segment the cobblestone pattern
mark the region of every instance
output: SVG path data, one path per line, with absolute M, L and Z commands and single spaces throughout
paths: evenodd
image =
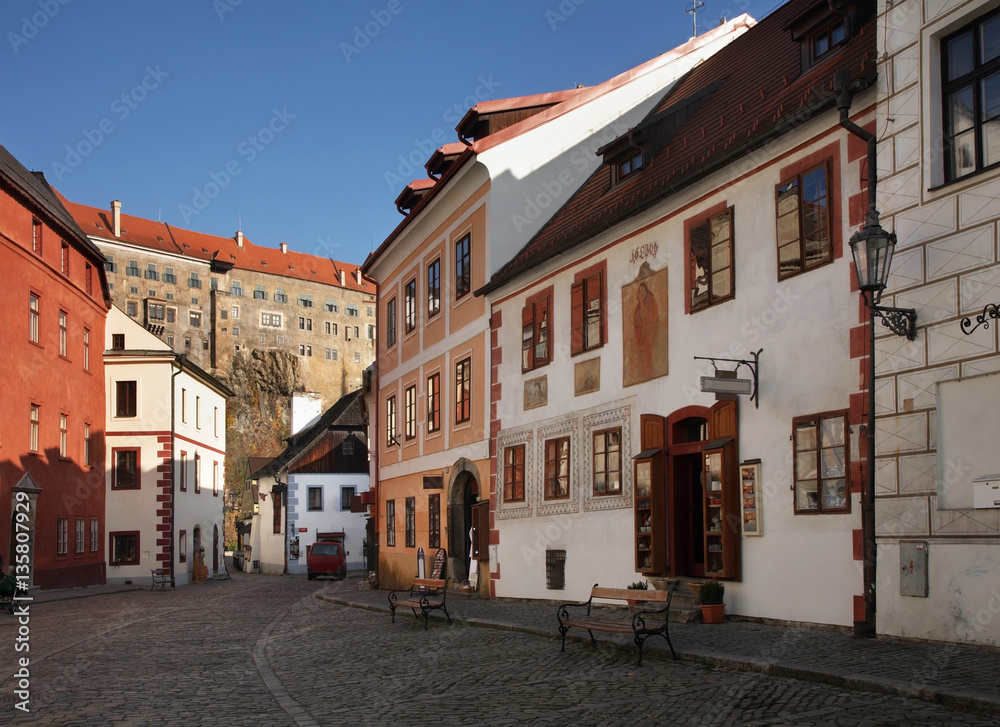
M 456 601 L 450 610 L 466 623 L 449 627 L 434 619 L 429 630 L 407 614 L 391 625 L 384 592 L 356 591 L 356 581 L 314 583 L 302 577 L 235 576 L 232 580 L 162 592 L 141 591 L 34 604 L 31 613 L 31 713 L 25 716 L 12 709 L 15 618 L 0 613 L 0 714 L 16 725 L 411 725 L 536 724 L 821 725 L 995 725 L 996 716 L 963 711 L 929 702 L 663 658 L 661 647 L 651 648 L 642 668 L 636 668 L 634 649 L 618 649 L 602 638 L 597 649 L 575 640 L 561 654 L 551 606 L 491 601 Z M 315 593 L 354 601 L 356 607 L 347 607 L 311 596 Z M 500 628 L 472 628 L 467 623 L 494 619 Z M 678 627 L 674 644 L 690 646 L 691 639 Z

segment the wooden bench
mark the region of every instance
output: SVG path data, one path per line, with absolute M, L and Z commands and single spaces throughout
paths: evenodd
M 161 590 L 165 590 L 165 588 L 170 582 L 170 577 L 165 569 L 159 568 L 161 569 L 151 569 L 152 582 L 151 583 L 151 590 L 154 590 L 158 585 Z
M 443 611 L 450 625 L 452 621 L 446 607 L 446 599 L 447 587 L 450 579 L 445 580 L 421 578 L 414 578 L 409 590 L 392 590 L 389 595 L 389 604 L 392 614 L 392 622 L 395 623 L 395 609 L 402 607 L 409 607 L 417 618 L 418 608 L 423 616 L 426 630 L 429 615 L 432 611 L 439 610 Z
M 587 602 L 580 603 L 569 603 L 559 606 L 557 614 L 564 653 L 566 634 L 570 628 L 581 628 L 587 630 L 592 644 L 596 646 L 593 631 L 620 634 L 632 634 L 638 649 L 638 665 L 642 665 L 642 651 L 644 642 L 649 636 L 662 635 L 666 640 L 674 659 L 678 658 L 671 643 L 668 631 L 670 606 L 676 582 L 667 590 L 636 590 L 599 587 L 596 583 Z M 639 602 L 644 607 L 634 612 L 621 609 L 601 609 L 597 611 L 593 608 L 595 599 Z M 645 609 L 647 604 L 656 610 Z

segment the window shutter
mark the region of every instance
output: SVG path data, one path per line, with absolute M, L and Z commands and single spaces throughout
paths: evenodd
M 526 371 L 534 368 L 534 305 L 528 304 L 522 310 L 522 370 Z
M 536 357 L 533 352 L 533 365 L 538 365 L 547 363 L 551 361 L 551 352 L 550 341 L 551 337 L 550 324 L 548 313 L 548 299 L 546 298 L 536 303 L 532 308 L 537 308 L 538 313 L 534 325 L 539 327 L 544 321 L 545 327 L 545 334 L 544 354 Z M 541 333 L 540 329 L 536 327 L 534 329 L 534 352 L 538 352 L 538 346 L 541 337 Z
M 483 562 L 488 562 L 489 558 L 488 546 L 489 542 L 489 501 L 481 501 L 472 506 L 471 510 L 473 526 L 472 530 L 472 559 Z
M 584 351 L 584 335 L 585 313 L 584 309 L 585 301 L 584 280 L 573 285 L 571 289 L 571 353 L 576 354 Z
M 463 510 L 461 504 L 449 504 L 447 510 L 447 521 L 446 525 L 448 536 L 448 549 L 450 553 L 457 554 L 457 558 L 464 558 L 468 556 L 465 546 L 464 523 Z

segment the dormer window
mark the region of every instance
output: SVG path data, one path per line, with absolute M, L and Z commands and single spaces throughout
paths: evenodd
M 835 18 L 813 33 L 810 40 L 811 48 L 811 59 L 814 64 L 830 51 L 844 44 L 847 38 L 847 32 L 846 21 L 841 18 Z
M 834 0 L 830 2 L 819 2 L 787 25 L 786 29 L 791 30 L 792 39 L 801 45 L 801 69 L 803 73 L 834 55 L 853 38 L 857 30 L 863 26 L 874 9 L 874 3 Z
M 641 169 L 644 164 L 642 151 L 638 150 L 632 150 L 626 155 L 619 158 L 615 165 L 616 177 L 616 181 L 621 181 L 633 173 Z

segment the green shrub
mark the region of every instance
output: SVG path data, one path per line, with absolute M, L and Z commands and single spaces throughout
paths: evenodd
M 644 581 L 639 581 L 631 584 L 627 586 L 627 589 L 634 590 L 648 590 L 648 583 Z
M 716 581 L 710 581 L 702 584 L 700 588 L 700 603 L 703 605 L 715 605 L 724 603 L 724 595 L 725 587 L 723 583 Z

